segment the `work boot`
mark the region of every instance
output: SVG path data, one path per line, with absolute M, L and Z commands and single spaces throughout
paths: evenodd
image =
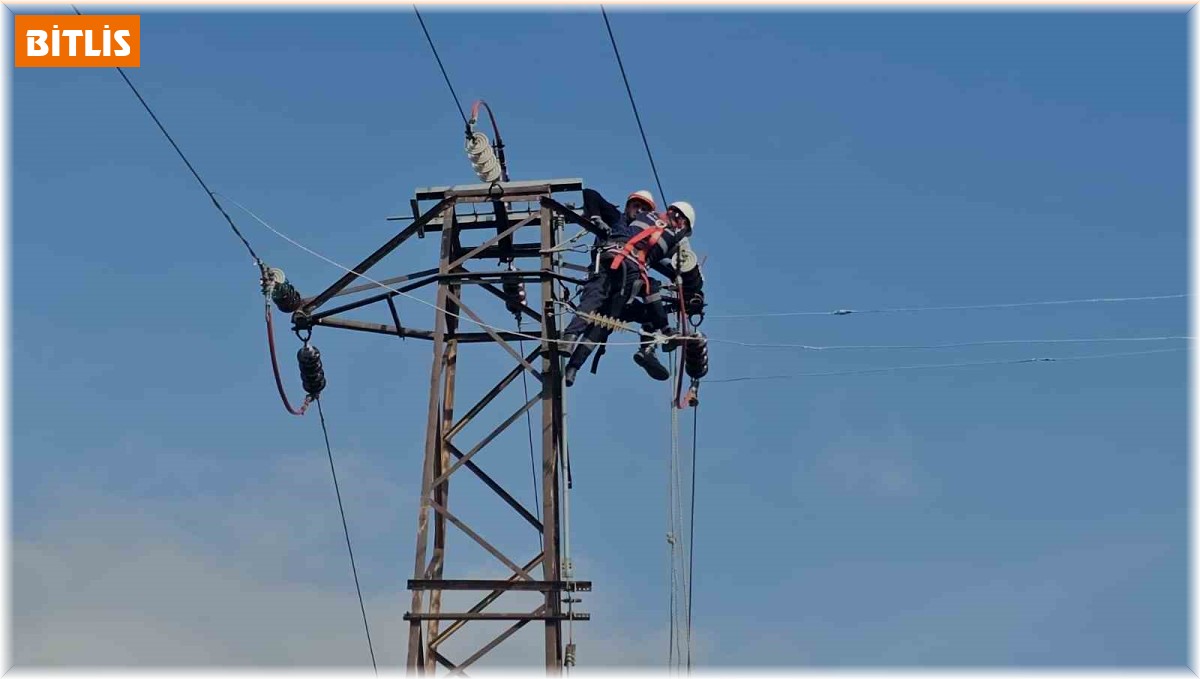
M 564 372 L 564 378 L 565 386 L 570 387 L 574 384 L 577 372 L 577 368 L 573 366 L 567 366 Z
M 635 362 L 644 369 L 651 378 L 660 381 L 665 381 L 669 379 L 670 375 L 668 368 L 659 361 L 655 354 L 654 345 L 645 345 L 636 352 L 633 358 Z

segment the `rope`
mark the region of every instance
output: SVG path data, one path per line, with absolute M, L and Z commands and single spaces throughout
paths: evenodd
M 674 537 L 671 547 L 671 556 L 673 576 L 671 598 L 675 602 L 672 608 L 672 627 L 675 631 L 672 635 L 673 651 L 676 663 L 682 663 L 684 659 L 683 640 L 688 602 L 683 593 L 689 589 L 690 576 L 684 565 L 683 556 L 688 547 L 684 539 L 682 482 L 680 458 L 678 409 L 674 385 L 669 382 L 670 393 L 671 445 L 671 532 Z M 676 371 L 672 362 L 672 372 Z M 680 380 L 682 376 L 680 368 Z
M 218 201 L 214 193 L 205 182 L 135 86 L 127 76 L 121 67 L 115 67 L 118 72 L 171 145 L 210 199 L 216 208 L 220 212 L 261 270 L 265 271 L 265 266 L 224 208 Z M 72 3 L 71 8 L 82 17 L 80 10 Z
M 687 673 L 691 674 L 692 662 L 692 628 L 693 594 L 694 576 L 693 578 L 694 556 L 695 500 L 696 480 L 696 456 L 698 432 L 698 410 L 699 404 L 693 406 L 692 458 L 691 462 L 692 472 L 690 500 L 689 535 L 687 543 L 689 559 L 688 567 L 687 620 Z
M 707 379 L 708 383 L 730 383 L 735 382 L 829 376 L 852 375 L 910 370 L 1017 364 L 1045 362 L 1061 362 L 1079 360 L 1100 359 L 1165 353 L 1181 351 L 1185 351 L 1187 347 L 1092 355 L 1082 355 L 1062 357 L 1038 357 L 1004 360 L 887 367 L 840 371 L 790 374 L 781 375 Z
M 671 393 L 671 402 L 670 445 L 668 463 L 668 527 L 667 536 L 669 563 L 669 626 L 668 649 L 668 673 L 674 668 L 675 662 L 676 631 L 675 626 L 677 614 L 676 594 L 678 577 L 676 567 L 676 545 L 675 522 L 676 490 L 675 486 L 676 470 L 673 390 Z M 668 361 L 672 382 L 675 376 L 675 362 Z M 667 389 L 671 389 L 669 381 Z
M 614 52 L 637 123 L 659 192 L 664 204 L 666 204 L 666 194 L 662 187 L 658 172 L 650 149 L 644 129 L 631 89 L 605 8 L 601 5 L 602 14 Z
M 1175 299 L 1189 297 L 1188 293 L 1167 295 L 1128 297 L 1107 297 L 1082 299 L 1039 301 L 1015 303 L 954 306 L 911 307 L 868 309 L 859 310 L 851 309 L 841 309 L 829 311 L 811 311 L 722 315 L 706 315 L 706 319 L 722 319 L 824 315 L 877 314 L 956 310 L 982 310 L 1054 305 L 1093 303 L 1109 303 Z
M 355 584 L 361 611 L 373 668 L 377 677 L 378 671 L 369 631 L 367 618 L 353 553 L 340 490 L 336 475 L 327 428 L 320 400 L 318 397 L 317 402 L 319 416 L 336 493 L 338 505 L 351 564 Z
M 424 22 L 414 3 L 413 9 L 419 21 L 426 38 L 452 96 L 456 107 L 463 121 L 465 127 L 469 127 L 467 120 L 459 99 L 453 87 L 443 64 Z
M 528 408 L 525 413 L 531 468 L 531 476 L 533 488 L 533 496 L 536 518 L 541 522 L 541 513 L 540 515 L 541 504 L 539 500 L 534 447 L 532 435 L 532 428 L 530 412 Z M 523 369 L 521 372 L 525 401 L 527 404 L 529 400 L 529 395 L 527 379 L 526 375 L 527 371 Z M 521 355 L 525 357 L 524 342 L 522 338 L 519 343 Z M 518 321 L 518 329 L 521 325 Z

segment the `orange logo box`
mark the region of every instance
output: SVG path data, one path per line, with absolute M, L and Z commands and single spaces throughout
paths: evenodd
M 15 67 L 140 67 L 140 15 L 14 15 Z

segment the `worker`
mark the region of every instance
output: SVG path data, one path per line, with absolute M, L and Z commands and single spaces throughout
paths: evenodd
M 583 189 L 584 217 L 590 220 L 598 216 L 608 227 L 611 238 L 628 238 L 634 235 L 629 224 L 641 213 L 657 210 L 653 195 L 649 190 L 639 190 L 629 194 L 623 211 L 618 209 L 616 205 L 610 203 L 597 191 L 590 189 Z M 597 235 L 597 245 L 601 245 L 601 238 Z
M 598 227 L 591 272 L 582 289 L 578 310 L 590 313 L 600 313 L 615 318 L 619 317 L 627 300 L 639 293 L 631 287 L 638 278 L 633 268 L 613 272 L 606 266 L 611 260 L 611 255 L 601 264 L 600 259 L 603 252 L 619 247 L 629 240 L 637 231 L 631 224 L 638 216 L 656 209 L 653 194 L 645 189 L 632 192 L 626 199 L 624 210 L 618 210 L 617 206 L 607 201 L 595 190 L 583 190 L 584 216 Z M 592 325 L 577 315 L 564 332 L 564 339 L 573 342 L 582 339 L 586 341 L 603 342 L 611 331 Z M 573 384 L 576 371 L 572 371 L 567 382 Z M 586 358 L 586 352 L 580 360 L 580 366 Z
M 670 281 L 674 281 L 676 298 L 669 306 L 662 296 L 662 286 L 656 279 L 643 277 L 647 290 L 640 299 L 635 299 L 626 306 L 621 320 L 641 323 L 643 332 L 670 335 L 674 334 L 668 319 L 681 309 L 697 324 L 703 321 L 705 302 L 703 287 L 704 282 L 698 259 L 690 246 L 689 236 L 684 235 L 676 245 L 661 252 L 675 252 L 654 262 L 654 253 L 649 254 L 646 259 L 654 263 L 649 266 Z M 653 378 L 659 380 L 669 379 L 669 372 L 658 360 L 654 354 L 655 346 L 651 344 L 642 345 L 632 358 Z M 684 217 L 689 235 L 694 211 L 689 203 L 681 202 L 671 205 L 679 208 L 677 217 Z M 664 350 L 673 351 L 677 344 L 669 339 L 664 345 Z M 673 211 L 668 210 L 668 220 L 673 215 Z
M 619 319 L 626 315 L 626 307 L 638 297 L 642 297 L 641 304 L 629 309 L 640 314 L 643 325 L 659 331 L 667 329 L 667 315 L 662 301 L 653 299 L 659 290 L 653 290 L 647 268 L 649 261 L 657 270 L 676 257 L 692 230 L 696 212 L 688 202 L 680 201 L 669 205 L 665 218 L 653 212 L 641 212 L 629 222 L 633 235 L 626 238 L 611 236 L 603 243 L 592 274 L 585 285 L 578 310 L 584 312 L 596 312 Z M 563 375 L 567 387 L 574 383 L 577 373 L 595 347 L 606 340 L 611 330 L 576 315 L 565 331 L 563 339 L 575 345 Z M 669 370 L 655 357 L 655 345 L 646 343 L 635 354 L 634 359 L 653 379 L 669 380 Z M 698 277 L 698 266 L 688 270 L 695 271 Z M 702 311 L 703 300 L 701 295 L 699 303 Z
M 703 290 L 704 281 L 697 257 L 690 247 L 689 238 L 680 240 L 676 256 L 672 259 L 664 259 L 651 265 L 653 269 L 664 276 L 667 280 L 676 282 L 676 299 L 669 304 L 662 296 L 663 287 L 657 279 L 650 278 L 648 293 L 628 303 L 620 320 L 629 322 L 640 323 L 644 332 L 670 335 L 669 318 L 682 309 L 695 324 L 702 322 L 706 303 Z M 635 362 L 650 371 L 643 363 L 647 355 L 644 351 L 634 355 Z M 669 340 L 663 348 L 671 352 L 676 345 Z

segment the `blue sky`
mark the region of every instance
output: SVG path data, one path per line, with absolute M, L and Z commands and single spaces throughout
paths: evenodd
M 368 661 L 318 424 L 282 412 L 266 357 L 255 267 L 116 73 L 101 69 L 19 69 L 12 72 L 13 182 L 12 250 L 14 658 L 19 664 L 362 665 Z M 1186 19 L 1184 13 L 710 13 L 610 12 L 668 198 L 693 202 L 713 315 L 1176 294 L 1186 292 Z M 697 471 L 695 630 L 698 663 L 717 666 L 1178 665 L 1186 664 L 1186 352 L 1128 358 L 710 384 L 703 389 Z M 354 263 L 390 236 L 415 187 L 473 181 L 461 148 L 461 123 L 411 10 L 388 13 L 142 13 L 142 66 L 128 73 L 208 182 L 305 244 L 342 263 Z M 617 347 L 570 391 L 574 551 L 593 620 L 576 626 L 581 665 L 666 663 L 668 426 L 662 391 Z M 461 97 L 487 99 L 499 116 L 514 179 L 575 177 L 614 198 L 653 182 L 598 11 L 426 14 L 425 18 Z M 330 375 L 324 401 L 378 658 L 401 663 L 430 354 L 428 344 L 325 330 L 314 334 Z M 1186 299 L 931 313 L 707 320 L 711 337 L 749 342 L 847 345 L 1186 335 Z M 712 378 L 824 372 L 872 367 L 1104 353 L 1181 346 L 1173 342 L 824 352 L 712 345 Z M 234 213 L 260 255 L 312 295 L 340 273 Z M 524 429 L 503 435 L 487 469 L 519 490 L 530 486 Z M 464 485 L 454 499 L 497 543 L 518 553 L 535 538 L 488 519 L 492 505 Z M 461 394 L 480 393 L 507 367 L 495 347 L 464 350 Z M 426 268 L 436 255 L 432 239 L 403 248 L 382 274 Z M 454 534 L 462 576 L 500 576 L 484 554 Z M 518 635 L 502 660 L 521 663 L 539 639 Z M 401 317 L 430 328 L 429 308 L 402 300 Z M 295 395 L 294 338 L 281 332 L 286 376 Z

